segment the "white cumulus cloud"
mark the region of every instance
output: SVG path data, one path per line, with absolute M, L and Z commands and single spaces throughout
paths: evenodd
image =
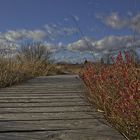
M 78 32 L 78 29 L 77 29 L 73 27 L 64 27 L 59 25 L 53 24 L 47 24 L 44 26 L 46 30 L 46 32 L 51 39 L 53 39 L 59 37 L 63 37 L 70 36 Z
M 128 28 L 134 30 L 138 33 L 140 33 L 140 13 L 138 13 L 134 15 L 131 13 L 131 16 L 129 11 L 129 16 L 123 17 L 118 14 L 119 13 L 113 12 L 108 15 L 106 16 L 99 15 L 95 15 L 97 16 L 95 17 L 99 19 L 108 26 L 112 27 L 113 29 L 117 29 Z
M 116 29 L 120 29 L 124 27 L 128 24 L 128 20 L 127 19 L 123 19 L 117 14 L 119 13 L 114 12 L 110 14 L 111 15 L 105 16 L 97 15 L 96 17 L 99 19 L 103 20 L 101 21 L 103 22 L 107 25 L 111 27 Z
M 82 52 L 87 51 L 100 52 L 104 52 L 110 50 L 118 50 L 126 48 L 130 48 L 134 45 L 133 42 L 133 36 L 109 36 L 98 40 L 88 39 L 82 39 L 72 43 L 68 44 L 67 48 L 69 49 L 67 50 L 80 51 Z M 135 44 L 136 47 L 140 47 L 140 39 L 136 39 Z
M 17 41 L 24 39 L 30 39 L 36 41 L 40 41 L 44 39 L 47 35 L 43 30 L 28 30 L 22 29 L 24 30 L 10 30 L 6 32 L 0 34 L 0 38 L 6 41 L 16 42 Z

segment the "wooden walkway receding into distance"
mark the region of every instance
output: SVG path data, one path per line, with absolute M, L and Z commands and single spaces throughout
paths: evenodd
M 97 112 L 93 107 L 87 100 L 85 96 L 86 90 L 81 79 L 76 75 L 61 75 L 57 76 L 40 77 L 30 80 L 19 85 L 1 89 L 0 92 L 0 140 L 124 140 L 123 136 L 108 124 L 101 113 Z

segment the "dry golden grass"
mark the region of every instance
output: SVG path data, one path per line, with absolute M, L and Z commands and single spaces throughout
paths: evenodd
M 7 58 L 7 55 L 4 55 L 0 56 L 0 88 L 13 85 L 14 84 L 19 83 L 30 78 L 36 77 L 39 76 L 46 76 L 51 68 L 52 66 L 49 61 L 50 54 L 46 49 L 46 47 L 38 43 L 34 44 L 28 44 L 24 46 L 22 46 L 15 58 L 11 57 Z
M 26 76 L 26 74 L 21 71 L 19 65 L 16 64 L 16 63 L 6 59 L 1 58 L 0 61 L 0 87 L 4 87 L 9 86 L 15 83 L 19 83 L 19 82 L 23 81 Z
M 39 76 L 43 76 L 47 75 L 49 70 L 51 67 L 51 65 L 44 62 L 37 60 L 39 61 L 29 61 L 29 62 L 27 61 L 23 63 L 21 63 L 15 60 L 13 62 L 12 59 L 10 59 L 0 58 L 0 88 L 10 86 L 14 84 L 19 83 L 30 78 L 36 77 Z

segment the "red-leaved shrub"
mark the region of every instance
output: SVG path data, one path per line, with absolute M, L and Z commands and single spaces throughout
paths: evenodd
M 117 56 L 116 60 L 112 57 L 113 64 L 109 65 L 105 64 L 100 65 L 100 67 L 96 68 L 94 64 L 88 64 L 85 69 L 82 76 L 85 83 L 89 91 L 89 100 L 95 104 L 96 104 L 97 108 L 104 111 L 105 117 L 122 133 L 131 139 L 140 139 L 140 84 L 139 69 L 135 67 L 135 64 L 132 59 L 126 51 L 125 54 L 125 60 L 123 59 L 121 51 Z

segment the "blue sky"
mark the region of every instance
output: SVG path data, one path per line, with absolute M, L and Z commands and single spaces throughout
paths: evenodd
M 74 57 L 74 52 L 72 56 L 70 51 L 78 51 L 80 54 L 85 55 L 84 58 L 87 57 L 87 51 L 91 52 L 92 50 L 96 50 L 95 56 L 98 56 L 107 50 L 106 46 L 98 46 L 101 44 L 101 40 L 108 40 L 107 38 L 118 40 L 120 41 L 123 38 L 130 37 L 136 31 L 136 33 L 139 37 L 140 30 L 136 29 L 140 27 L 140 0 L 0 0 L 0 36 L 1 42 L 9 41 L 14 43 L 27 39 L 40 40 L 50 44 L 56 51 L 57 44 L 61 49 L 57 51 L 63 55 L 64 46 L 72 49 L 68 49 L 67 53 L 73 57 Z M 91 51 L 86 44 L 88 43 L 83 44 L 88 48 L 82 48 L 82 44 L 85 41 L 92 45 Z M 75 45 L 78 40 L 80 45 L 79 47 Z M 94 47 L 95 39 L 98 45 Z M 71 46 L 74 42 L 75 48 Z M 97 48 L 104 48 L 106 49 L 99 49 Z M 107 44 L 110 46 L 113 44 Z M 84 36 L 86 39 L 83 40 Z M 61 56 L 60 54 L 57 56 Z M 76 52 L 75 55 L 78 53 Z

